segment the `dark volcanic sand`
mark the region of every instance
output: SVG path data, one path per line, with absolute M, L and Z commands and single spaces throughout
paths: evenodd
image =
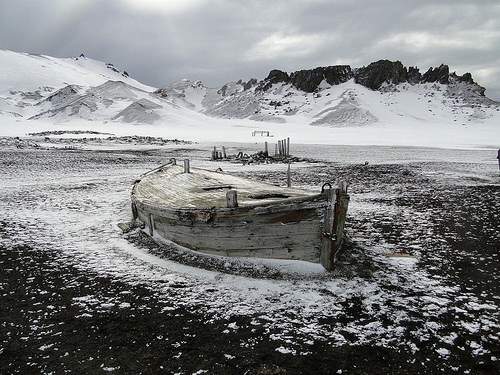
M 305 274 L 303 282 L 298 274 L 256 272 L 270 278 L 263 287 L 250 277 L 232 279 L 239 267 L 204 267 L 214 270 L 215 276 L 199 276 L 171 265 L 169 258 L 192 265 L 200 262 L 148 242 L 137 232 L 130 234 L 129 242 L 123 241 L 115 224 L 128 218 L 128 188 L 135 177 L 172 156 L 172 152 L 17 150 L 0 150 L 0 323 L 0 373 L 179 373 L 266 374 L 339 373 L 379 374 L 394 373 L 451 373 L 491 374 L 500 372 L 499 312 L 500 178 L 489 165 L 439 162 L 370 165 L 334 164 L 294 169 L 293 183 L 315 186 L 342 176 L 351 182 L 351 209 L 347 226 L 353 243 L 342 259 L 341 273 L 334 275 Z M 388 261 L 383 253 L 401 249 L 416 256 L 415 262 Z M 283 171 L 242 173 L 269 182 L 285 181 Z M 159 263 L 132 252 L 134 248 L 160 255 L 168 263 Z M 240 274 L 252 275 L 245 263 Z

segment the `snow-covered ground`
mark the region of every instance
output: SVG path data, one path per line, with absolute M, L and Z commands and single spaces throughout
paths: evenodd
M 279 140 L 290 136 L 292 143 L 344 145 L 378 145 L 413 146 L 455 148 L 498 148 L 497 141 L 500 137 L 499 127 L 495 123 L 460 126 L 433 123 L 425 124 L 413 124 L 402 121 L 395 126 L 378 124 L 365 128 L 358 127 L 350 128 L 335 128 L 315 127 L 298 123 L 291 123 L 283 124 L 256 122 L 251 120 L 217 119 L 206 117 L 198 122 L 191 119 L 171 123 L 148 125 L 135 125 L 124 123 L 75 120 L 68 123 L 55 123 L 51 121 L 35 120 L 24 120 L 4 119 L 0 120 L 0 136 L 24 136 L 28 133 L 49 130 L 62 130 L 83 129 L 113 133 L 119 135 L 137 135 L 184 139 L 199 142 L 263 142 L 267 140 L 271 145 Z M 274 137 L 252 137 L 252 130 L 269 130 Z

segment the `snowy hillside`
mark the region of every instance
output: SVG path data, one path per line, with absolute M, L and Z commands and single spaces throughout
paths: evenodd
M 121 71 L 112 64 L 98 61 L 82 56 L 62 59 L 50 57 L 17 53 L 1 50 L 0 55 L 0 115 L 6 117 L 31 120 L 44 119 L 59 123 L 70 122 L 76 120 L 101 121 L 118 120 L 116 121 L 149 124 L 161 119 L 178 121 L 183 119 L 186 111 L 170 101 L 152 93 L 156 89 L 143 84 L 129 77 L 127 71 Z
M 485 89 L 477 84 L 469 73 L 458 75 L 450 72 L 446 65 L 430 69 L 422 75 L 416 67 L 405 68 L 401 63 L 382 60 L 360 68 L 352 68 L 347 65 L 323 67 L 289 73 L 273 69 L 264 80 L 235 81 L 227 83 L 219 88 L 209 88 L 200 81 L 184 79 L 158 89 L 140 83 L 112 64 L 102 62 L 83 56 L 68 58 L 57 58 L 0 50 L 0 135 L 22 135 L 30 129 L 78 126 L 96 130 L 105 127 L 116 132 L 164 135 L 195 140 L 216 140 L 249 141 L 252 128 L 269 130 L 275 137 L 290 136 L 307 143 L 380 144 L 442 145 L 450 143 L 464 145 L 488 145 L 500 136 L 500 104 L 484 96 Z

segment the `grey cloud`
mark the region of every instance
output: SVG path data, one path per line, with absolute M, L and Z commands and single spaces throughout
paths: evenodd
M 212 86 L 218 86 L 229 80 L 254 77 L 263 78 L 271 68 L 280 68 L 288 71 L 338 63 L 348 63 L 354 66 L 360 66 L 381 58 L 399 59 L 406 65 L 418 65 L 423 71 L 430 66 L 446 63 L 460 74 L 469 71 L 486 88 L 489 96 L 500 100 L 500 14 L 500 6 L 497 0 L 450 0 L 434 1 L 386 0 L 278 1 L 192 0 L 187 7 L 182 1 L 169 1 L 171 5 L 163 9 L 159 0 L 138 0 L 134 6 L 131 0 L 54 0 L 48 1 L 0 0 L 0 48 L 59 56 L 73 56 L 83 51 L 88 55 L 123 67 L 136 78 L 154 86 L 161 86 L 171 81 L 186 77 L 202 80 Z

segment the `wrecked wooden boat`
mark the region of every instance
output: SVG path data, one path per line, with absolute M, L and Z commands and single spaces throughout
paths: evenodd
M 349 198 L 346 183 L 334 189 L 329 183 L 324 185 L 321 192 L 312 192 L 300 189 L 276 186 L 230 175 L 222 172 L 189 167 L 189 160 L 185 160 L 183 165 L 178 165 L 173 158 L 170 163 L 147 173 L 134 183 L 131 196 L 133 218 L 143 223 L 145 231 L 158 240 L 165 239 L 193 250 L 214 255 L 302 260 L 321 264 L 328 270 L 332 270 L 344 240 L 344 227 Z

